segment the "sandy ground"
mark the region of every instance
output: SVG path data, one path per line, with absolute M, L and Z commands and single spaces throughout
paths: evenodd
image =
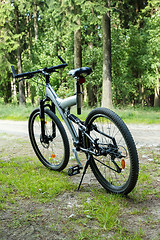
M 137 147 L 138 148 L 142 146 L 160 146 L 160 125 L 158 124 L 146 125 L 145 123 L 144 125 L 140 124 L 128 124 L 127 126 L 131 132 Z M 4 120 L 0 120 L 0 133 L 5 133 L 21 137 L 28 137 L 28 122 L 26 121 L 18 121 Z

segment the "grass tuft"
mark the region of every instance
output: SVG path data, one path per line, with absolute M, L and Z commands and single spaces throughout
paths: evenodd
M 62 173 L 52 171 L 45 168 L 29 158 L 21 157 L 16 157 L 7 162 L 0 162 L 0 177 L 1 189 L 0 200 L 1 204 L 7 201 L 14 201 L 18 195 L 24 198 L 33 198 L 38 201 L 45 202 L 52 200 L 59 194 L 67 190 L 73 189 L 72 185 L 68 180 L 66 175 Z

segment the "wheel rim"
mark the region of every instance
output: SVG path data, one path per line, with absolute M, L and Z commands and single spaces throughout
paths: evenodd
M 37 152 L 36 152 L 45 163 L 51 166 L 60 167 L 60 166 L 63 162 L 64 156 L 64 144 L 63 139 L 59 130 L 56 123 L 50 118 L 48 114 L 45 113 L 45 137 L 48 138 L 48 141 L 46 142 L 43 141 L 41 135 L 41 126 L 40 113 L 36 113 L 33 119 L 32 129 L 33 135 L 33 143 L 35 148 Z M 55 125 L 56 127 L 56 135 L 54 138 L 53 135 L 52 120 Z
M 118 125 L 115 125 L 111 119 L 102 114 L 94 116 L 90 121 L 88 126 L 92 126 L 90 125 L 95 123 L 99 130 L 112 137 L 114 137 L 118 146 L 119 151 L 122 151 L 121 155 L 126 156 L 122 158 L 115 157 L 117 158 L 114 159 L 117 165 L 122 169 L 120 173 L 116 172 L 111 169 L 117 170 L 117 169 L 114 163 L 112 162 L 111 157 L 109 154 L 106 156 L 93 156 L 93 163 L 91 167 L 94 165 L 94 171 L 96 171 L 96 174 L 100 181 L 103 186 L 107 184 L 108 186 L 106 187 L 114 189 L 119 190 L 124 187 L 127 183 L 130 175 L 131 169 L 130 159 L 130 155 L 126 140 L 124 138 L 118 127 Z M 88 127 L 90 136 L 94 138 L 94 139 L 99 138 L 98 143 L 102 143 L 99 145 L 103 147 L 109 144 L 113 144 L 112 140 L 102 135 L 94 130 L 90 131 L 90 127 Z

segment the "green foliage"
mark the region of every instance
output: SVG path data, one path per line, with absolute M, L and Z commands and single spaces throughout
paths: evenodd
M 84 87 L 86 94 L 86 105 L 101 105 L 102 85 L 102 71 L 103 57 L 102 38 L 103 34 L 102 29 L 102 15 L 108 11 L 105 1 L 98 1 L 76 0 L 54 1 L 48 0 L 44 2 L 38 0 L 34 1 L 28 1 L 8 0 L 0 3 L 0 97 L 4 97 L 4 102 L 9 102 L 16 98 L 18 91 L 17 83 L 13 93 L 13 82 L 10 67 L 12 65 L 17 66 L 17 49 L 21 44 L 23 72 L 59 64 L 58 54 L 62 56 L 69 65 L 64 71 L 52 75 L 51 79 L 51 83 L 61 96 L 71 96 L 74 92 L 74 80 L 68 77 L 68 71 L 74 67 L 74 31 L 80 28 L 82 36 L 82 60 L 83 66 L 91 66 L 94 72 L 87 78 Z M 115 105 L 120 104 L 132 104 L 153 105 L 154 89 L 160 76 L 160 53 L 159 44 L 160 40 L 159 27 L 160 18 L 159 1 L 149 1 L 141 0 L 136 3 L 129 0 L 122 1 L 112 1 L 110 10 L 111 14 L 112 44 L 112 82 L 113 102 Z M 30 101 L 34 102 L 36 97 L 40 94 L 36 84 L 30 81 L 27 96 Z M 15 6 L 18 6 L 19 16 L 19 35 L 16 31 L 15 19 Z M 36 18 L 38 26 L 38 39 L 35 38 L 35 22 Z M 35 3 L 37 7 L 37 19 L 35 13 Z M 81 21 L 81 26 L 76 23 L 79 18 Z M 92 89 L 92 93 L 88 90 Z
M 17 47 L 17 38 L 18 36 L 14 34 L 13 29 L 12 23 L 13 21 L 13 8 L 8 0 L 5 4 L 0 3 L 0 97 L 4 96 L 4 100 L 8 103 L 11 97 L 11 93 L 9 88 L 10 84 L 10 76 L 11 78 L 10 69 L 10 63 L 13 59 L 11 55 L 11 51 L 12 53 Z

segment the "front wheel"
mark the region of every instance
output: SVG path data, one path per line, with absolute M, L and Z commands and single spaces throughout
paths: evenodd
M 68 139 L 64 128 L 62 124 L 55 114 L 53 112 L 46 108 L 44 109 L 45 123 L 44 129 L 45 131 L 45 140 L 42 140 L 41 128 L 40 109 L 38 108 L 31 113 L 29 120 L 29 135 L 31 143 L 36 154 L 40 161 L 47 167 L 53 170 L 55 170 L 60 171 L 64 169 L 68 163 L 69 159 L 69 156 L 70 152 Z
M 108 109 L 104 108 L 98 108 L 91 111 L 85 120 L 85 124 L 87 128 L 88 133 L 94 140 L 96 139 L 97 146 L 98 146 L 95 152 L 99 150 L 99 154 L 91 155 L 90 166 L 96 178 L 103 187 L 109 192 L 116 193 L 127 194 L 132 191 L 136 184 L 138 178 L 139 166 L 138 157 L 136 147 L 133 139 L 130 132 L 125 124 L 119 116 L 112 111 Z M 86 143 L 86 147 L 91 149 L 95 148 L 86 137 L 85 141 Z

